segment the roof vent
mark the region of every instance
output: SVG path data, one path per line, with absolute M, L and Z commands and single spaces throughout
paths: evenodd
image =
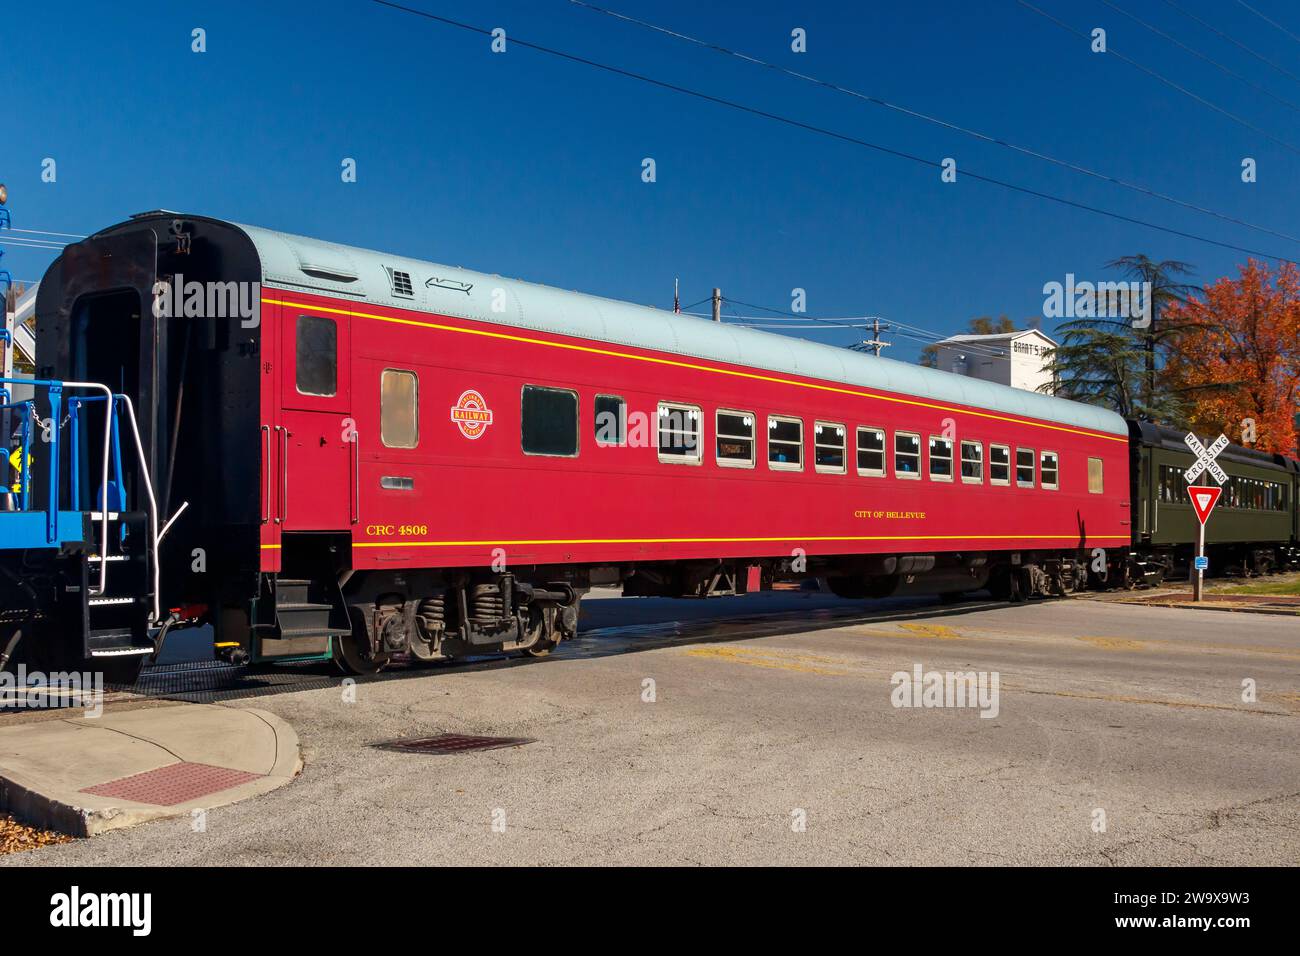
M 300 270 L 305 274 L 314 278 L 337 283 L 351 283 L 359 280 L 359 274 L 346 251 L 340 247 L 294 237 L 290 243 L 292 250 L 298 261 Z
M 412 280 L 409 272 L 397 270 L 386 266 L 385 268 L 388 273 L 393 295 L 409 298 L 414 296 Z

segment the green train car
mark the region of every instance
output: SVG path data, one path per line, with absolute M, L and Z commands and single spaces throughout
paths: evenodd
M 1300 511 L 1296 508 L 1300 490 L 1300 463 L 1287 457 L 1230 444 L 1216 459 L 1230 479 L 1206 526 L 1206 548 L 1212 574 L 1225 572 L 1264 573 L 1300 565 Z M 1184 442 L 1185 432 L 1149 423 L 1130 421 L 1130 486 L 1134 546 L 1147 566 L 1169 575 L 1188 567 L 1197 540 L 1198 522 L 1188 495 L 1185 471 L 1196 459 Z M 1201 475 L 1196 484 L 1218 484 L 1207 474 Z

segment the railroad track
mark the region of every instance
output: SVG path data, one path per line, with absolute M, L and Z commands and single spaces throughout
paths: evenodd
M 950 605 L 939 604 L 930 599 L 908 599 L 876 603 L 866 610 L 860 605 L 840 604 L 768 611 L 718 614 L 689 620 L 676 619 L 602 625 L 598 619 L 581 628 L 576 639 L 564 642 L 548 660 L 580 659 L 624 654 L 675 646 L 745 640 L 799 631 L 958 614 L 1003 605 L 998 601 L 976 600 Z M 108 685 L 105 689 L 105 707 L 143 699 L 159 699 L 209 703 L 339 687 L 345 678 L 329 661 L 254 667 L 211 661 L 146 666 L 134 686 Z M 429 664 L 396 662 L 379 674 L 353 677 L 357 684 L 431 677 L 444 670 L 464 671 L 519 666 L 546 666 L 548 662 L 498 655 Z M 0 713 L 19 711 L 23 709 L 0 704 Z M 598 618 L 613 616 L 602 612 L 591 616 Z

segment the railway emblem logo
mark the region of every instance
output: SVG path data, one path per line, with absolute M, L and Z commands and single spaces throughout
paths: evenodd
M 467 439 L 476 439 L 482 436 L 493 420 L 493 414 L 480 393 L 472 389 L 467 389 L 461 394 L 456 403 L 450 410 L 450 419 Z

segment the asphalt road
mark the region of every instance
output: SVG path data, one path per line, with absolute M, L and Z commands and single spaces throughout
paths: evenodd
M 630 599 L 587 601 L 582 635 L 552 660 L 461 665 L 356 686 L 354 703 L 335 687 L 228 703 L 268 708 L 293 723 L 305 747 L 306 769 L 296 782 L 267 796 L 209 812 L 206 832 L 193 833 L 188 821 L 166 821 L 6 858 L 4 864 L 865 864 L 1295 864 L 1300 861 L 1300 626 L 1294 618 L 1066 600 L 1011 607 L 977 603 L 950 607 L 919 601 L 870 606 L 817 595 L 777 594 L 696 603 Z M 892 674 L 920 669 L 998 674 L 997 716 L 980 717 L 981 707 L 895 707 Z M 376 741 L 448 732 L 533 738 L 528 745 L 445 757 L 375 750 Z M 1246 680 L 1255 682 L 1256 700 L 1242 700 Z

